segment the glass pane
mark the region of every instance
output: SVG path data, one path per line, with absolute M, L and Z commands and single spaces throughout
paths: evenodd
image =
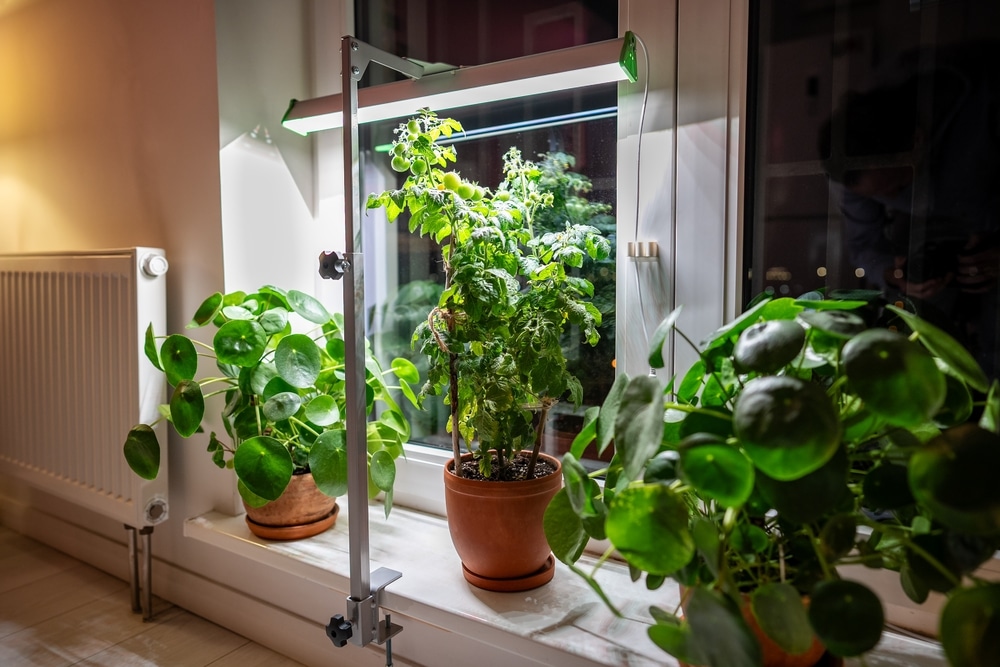
M 468 136 L 456 136 L 457 168 L 464 178 L 494 189 L 500 183 L 504 154 L 512 145 L 541 166 L 559 205 L 541 224 L 561 230 L 567 221 L 597 226 L 614 242 L 617 132 L 615 84 L 573 92 L 449 111 L 446 115 L 462 122 Z M 409 357 L 421 368 L 427 368 L 422 356 L 409 348 L 413 332 L 436 304 L 444 284 L 440 253 L 432 241 L 409 233 L 405 219 L 389 225 L 382 211 L 371 211 L 366 218 L 366 237 L 376 250 L 366 253 L 366 297 L 370 318 L 368 327 L 378 355 L 384 360 L 397 356 Z M 563 453 L 579 431 L 585 406 L 600 404 L 613 381 L 615 348 L 615 267 L 613 259 L 585 263 L 579 273 L 595 283 L 595 303 L 603 315 L 600 341 L 594 348 L 584 342 L 579 331 L 572 330 L 564 337 L 563 346 L 570 368 L 584 384 L 584 406 L 578 409 L 564 400 L 551 411 L 544 452 Z M 388 149 L 397 121 L 362 126 L 361 146 L 368 147 L 363 156 L 362 195 L 400 187 L 406 177 L 389 169 Z M 440 398 L 433 399 L 422 413 L 411 414 L 414 430 L 413 441 L 450 448 L 450 436 L 446 431 L 447 409 Z
M 403 0 L 360 0 L 355 2 L 357 38 L 391 53 L 431 63 L 445 63 L 456 66 L 471 66 L 616 38 L 618 3 L 611 1 L 521 0 L 464 2 L 433 0 L 418 2 Z M 399 78 L 384 68 L 370 68 L 360 86 L 382 83 Z
M 751 64 L 753 131 L 751 168 L 750 265 L 745 293 L 747 301 L 763 291 L 796 296 L 811 290 L 866 289 L 879 291 L 887 302 L 906 301 L 925 317 L 950 331 L 973 351 L 991 377 L 998 373 L 998 277 L 1000 264 L 1000 71 L 996 66 L 1000 35 L 1000 4 L 994 0 L 815 0 L 797 3 L 764 0 L 751 6 L 755 10 Z

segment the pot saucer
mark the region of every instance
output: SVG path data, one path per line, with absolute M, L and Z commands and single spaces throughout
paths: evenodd
M 246 523 L 253 534 L 264 539 L 277 540 L 294 540 L 317 535 L 334 525 L 340 510 L 339 504 L 335 504 L 332 511 L 327 515 L 313 522 L 288 526 L 271 526 L 258 523 L 246 516 Z
M 499 592 L 516 592 L 528 590 L 539 587 L 547 583 L 553 578 L 555 571 L 555 558 L 551 553 L 542 567 L 538 570 L 526 576 L 504 579 L 485 577 L 474 573 L 462 565 L 463 575 L 468 582 L 477 587 L 487 590 Z

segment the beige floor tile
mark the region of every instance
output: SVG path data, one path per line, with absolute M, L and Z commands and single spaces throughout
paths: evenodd
M 257 644 L 249 643 L 209 664 L 208 667 L 303 667 L 301 664 Z
M 4 667 L 61 667 L 74 664 L 109 648 L 118 643 L 147 631 L 157 623 L 184 612 L 174 607 L 167 606 L 157 610 L 153 624 L 143 623 L 141 614 L 132 614 L 128 589 L 117 593 L 104 597 L 0 639 L 0 664 Z
M 78 563 L 71 568 L 9 590 L 0 595 L 0 638 L 28 628 L 89 603 L 128 588 L 126 583 L 89 566 Z
M 28 540 L 26 544 L 13 547 L 17 551 L 12 551 L 4 556 L 0 556 L 0 593 L 22 586 L 72 568 L 77 565 L 77 561 L 53 549 L 32 541 Z
M 144 632 L 123 641 L 79 663 L 80 666 L 99 667 L 199 667 L 207 665 L 247 644 L 248 640 L 196 616 L 187 613 L 173 615 L 155 622 Z

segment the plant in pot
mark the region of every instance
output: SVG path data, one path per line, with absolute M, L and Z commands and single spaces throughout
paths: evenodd
M 161 420 L 167 420 L 183 438 L 201 432 L 206 418 L 206 399 L 217 397 L 224 436 L 211 431 L 207 448 L 215 465 L 235 471 L 249 526 L 255 534 L 272 539 L 292 539 L 315 534 L 333 525 L 339 509 L 334 500 L 347 489 L 344 376 L 345 354 L 341 317 L 331 315 L 318 300 L 302 292 L 265 286 L 253 293 L 214 293 L 201 304 L 187 328 L 216 326 L 211 345 L 178 333 L 158 338 L 150 327 L 146 330 L 144 353 L 174 388 L 168 404 L 160 406 Z M 366 363 L 366 391 L 369 416 L 378 407 L 378 415 L 367 423 L 370 492 L 374 496 L 383 491 L 386 517 L 391 509 L 395 465 L 410 430 L 385 376 L 394 375 L 403 394 L 416 401 L 409 384 L 420 381 L 413 363 L 397 358 L 385 372 L 369 351 Z M 124 455 L 133 472 L 152 480 L 159 472 L 160 450 L 153 423 L 133 426 L 124 443 Z M 217 372 L 198 380 L 199 360 L 210 359 Z M 310 326 L 309 332 L 293 331 L 293 320 Z
M 671 579 L 681 584 L 680 605 L 674 609 L 652 608 L 649 635 L 654 643 L 685 663 L 718 667 L 839 664 L 842 657 L 863 655 L 883 637 L 884 611 L 878 595 L 851 576 L 847 564 L 891 570 L 914 603 L 923 603 L 932 590 L 946 594 L 938 634 L 949 662 L 954 666 L 1000 665 L 1000 585 L 983 580 L 976 571 L 1000 546 L 1000 488 L 994 477 L 1000 463 L 1000 396 L 968 352 L 946 333 L 904 309 L 853 301 L 765 300 L 697 345 L 699 360 L 685 373 L 662 386 L 656 377 L 620 378 L 563 460 L 565 486 L 546 510 L 545 529 L 554 553 L 604 595 L 595 576 L 577 565 L 589 537 L 606 538 L 651 590 Z M 608 469 L 587 475 L 577 459 L 594 440 L 598 448 L 615 447 Z M 650 365 L 662 368 L 661 344 L 679 318 L 675 310 L 656 331 Z M 974 405 L 972 396 L 988 394 L 985 400 Z
M 589 344 L 597 343 L 600 312 L 587 300 L 593 293 L 592 283 L 567 271 L 582 264 L 585 257 L 604 258 L 609 252 L 609 243 L 594 226 L 565 224 L 559 230 L 543 233 L 533 227 L 536 214 L 552 204 L 552 195 L 539 191 L 540 169 L 513 148 L 504 155 L 503 180 L 494 191 L 468 181 L 449 168 L 456 159 L 455 149 L 440 140 L 462 130 L 460 123 L 425 110 L 396 130 L 391 167 L 408 175 L 401 188 L 368 196 L 367 208 L 384 208 L 390 221 L 407 212 L 410 231 L 433 239 L 440 247 L 445 279 L 440 299 L 413 334 L 413 345 L 428 357 L 428 375 L 420 396 L 442 394 L 450 412 L 453 459 L 445 469 L 445 497 L 450 529 L 467 581 L 492 590 L 526 590 L 549 581 L 555 565 L 540 525 L 544 508 L 561 484 L 558 459 L 539 453 L 548 411 L 562 397 L 580 403 L 582 390 L 579 381 L 568 371 L 560 339 L 568 326 L 576 325 Z

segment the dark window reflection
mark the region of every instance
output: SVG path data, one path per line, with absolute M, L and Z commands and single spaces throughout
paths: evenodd
M 810 290 L 877 289 L 888 301 L 907 300 L 923 315 L 953 333 L 973 351 L 990 375 L 996 377 L 999 363 L 997 278 L 1000 273 L 1000 66 L 1000 3 L 995 0 L 829 0 L 797 3 L 769 1 L 756 2 L 751 80 L 757 81 L 752 107 L 756 133 L 753 141 L 751 239 L 747 299 L 764 291 L 796 296 Z

